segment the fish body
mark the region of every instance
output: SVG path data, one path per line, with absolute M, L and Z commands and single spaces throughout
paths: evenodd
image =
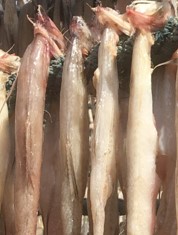
M 37 218 L 39 199 L 42 157 L 43 135 L 43 119 L 45 102 L 45 98 L 49 66 L 51 54 L 57 57 L 63 55 L 62 48 L 60 49 L 55 42 L 56 35 L 60 35 L 54 27 L 54 31 L 48 30 L 48 25 L 49 21 L 47 20 L 43 22 L 39 17 L 37 22 L 33 23 L 34 27 L 35 35 L 34 39 L 25 51 L 19 71 L 18 77 L 15 114 L 15 157 L 16 157 L 14 193 L 15 207 L 15 223 L 16 235 L 28 234 L 29 235 L 34 235 L 36 231 Z M 40 7 L 37 13 L 41 16 Z
M 42 35 L 37 35 L 32 43 L 28 47 L 23 57 L 18 76 L 16 103 L 15 114 L 15 145 L 16 149 L 15 151 L 16 157 L 15 180 L 15 219 L 16 233 L 17 235 L 24 234 L 34 235 L 36 231 L 36 227 L 38 207 L 40 179 L 42 156 L 43 128 L 43 116 L 45 100 L 45 96 L 48 74 L 48 66 L 50 61 L 50 57 L 48 52 L 49 48 L 46 47 L 46 42 Z
M 157 133 L 154 121 L 152 101 L 151 78 L 151 72 L 152 74 L 151 65 L 150 52 L 153 41 L 150 41 L 151 32 L 145 32 L 145 34 L 138 32 L 134 42 L 133 51 L 131 73 L 130 95 L 129 106 L 126 146 L 127 160 L 127 234 L 131 235 L 135 234 L 139 235 L 143 234 L 148 235 L 152 235 L 154 230 L 155 210 L 155 187 L 157 179 L 156 172 L 157 137 Z
M 96 111 L 95 116 L 91 150 L 91 166 L 90 189 L 90 196 L 93 225 L 93 235 L 100 235 L 104 234 L 105 216 L 105 208 L 109 198 L 113 198 L 117 183 L 117 177 L 116 160 L 118 152 L 119 113 L 118 94 L 119 85 L 118 82 L 117 67 L 116 60 L 118 36 L 113 29 L 106 28 L 102 36 L 98 57 L 98 66 L 99 74 L 96 86 Z M 113 234 L 113 231 L 109 231 Z
M 9 165 L 11 164 L 11 159 L 12 151 L 11 151 L 13 144 L 13 136 L 12 139 L 10 135 L 11 133 L 12 135 L 10 126 L 11 126 L 9 119 L 9 112 L 7 102 L 7 98 L 6 83 L 8 80 L 9 75 L 17 72 L 20 64 L 20 58 L 16 56 L 13 54 L 11 55 L 4 51 L 0 50 L 0 206 L 2 206 L 2 201 L 3 199 L 6 180 Z
M 85 77 L 84 74 L 84 66 L 83 51 L 85 54 L 88 49 L 86 46 L 87 37 L 86 39 L 86 25 L 81 17 L 75 17 L 72 22 L 71 29 L 74 36 L 72 43 L 69 48 L 66 56 L 63 68 L 62 80 L 60 96 L 60 111 L 59 115 L 60 125 L 59 123 L 60 131 L 60 138 L 59 142 L 60 156 L 60 188 L 61 214 L 62 234 L 67 235 L 76 235 L 80 234 L 82 213 L 82 203 L 85 191 L 87 181 L 89 157 L 89 131 L 88 106 L 88 97 Z
M 10 157 L 10 143 L 9 122 L 8 109 L 6 101 L 6 90 L 5 86 L 6 80 L 8 76 L 7 74 L 5 75 L 1 70 L 0 73 L 0 110 L 1 108 L 0 117 L 0 206 L 2 203 L 4 190 L 7 171 L 8 166 Z

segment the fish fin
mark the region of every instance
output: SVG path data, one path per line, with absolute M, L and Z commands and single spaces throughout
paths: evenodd
M 75 198 L 79 198 L 78 188 L 77 186 L 77 182 L 76 180 L 74 167 L 73 162 L 71 151 L 71 145 L 69 142 L 67 145 L 67 173 L 69 181 L 71 192 L 72 195 L 73 193 L 74 197 Z

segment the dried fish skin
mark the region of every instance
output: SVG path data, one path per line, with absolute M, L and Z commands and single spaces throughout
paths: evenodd
M 97 97 L 96 109 L 94 125 L 94 130 L 92 138 L 91 168 L 90 187 L 90 192 L 91 208 L 93 223 L 93 234 L 98 235 L 104 234 L 105 214 L 105 207 L 109 198 L 113 196 L 115 189 L 117 186 L 117 177 L 116 160 L 118 152 L 118 147 L 119 139 L 118 141 L 119 125 L 118 127 L 119 119 L 119 115 L 118 92 L 119 87 L 117 73 L 117 68 L 116 59 L 117 49 L 116 45 L 118 41 L 118 36 L 113 29 L 107 28 L 104 31 L 99 49 L 99 61 L 98 65 L 99 73 L 98 79 L 96 85 L 96 99 Z
M 61 229 L 61 234 L 68 235 L 76 235 L 80 234 L 82 213 L 82 204 L 86 186 L 88 173 L 89 153 L 89 133 L 88 104 L 88 97 L 86 83 L 86 79 L 84 75 L 84 57 L 86 50 L 82 50 L 90 47 L 86 44 L 88 35 L 84 33 L 89 31 L 85 28 L 85 24 L 78 24 L 80 21 L 74 21 L 72 27 L 75 31 L 75 35 L 67 52 L 63 68 L 61 89 L 60 96 L 60 111 L 59 116 L 60 124 L 60 132 L 59 147 L 60 157 L 59 161 L 60 173 L 60 199 L 61 203 L 60 207 L 61 213 L 60 217 Z M 76 36 L 77 31 L 83 32 L 81 37 Z M 85 47 L 83 47 L 83 41 L 85 41 Z

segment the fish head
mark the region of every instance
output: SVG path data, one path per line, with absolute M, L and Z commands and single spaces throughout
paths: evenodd
M 58 46 L 61 51 L 63 52 L 67 49 L 66 48 L 64 37 L 63 35 L 54 23 L 48 16 L 39 4 L 37 12 L 37 23 L 38 23 L 44 27 L 48 32 L 48 33 L 50 36 L 55 42 Z
M 142 0 L 144 1 L 135 1 L 126 8 L 126 14 L 128 18 L 131 23 L 136 29 L 149 31 L 153 31 L 159 28 L 164 27 L 168 19 L 169 13 L 169 5 L 164 3 L 153 1 L 146 1 Z
M 73 16 L 73 18 L 70 27 L 70 32 L 73 37 L 77 37 L 80 41 L 81 47 L 83 52 L 84 50 L 85 52 L 86 55 L 88 50 L 89 51 L 92 46 L 93 42 L 92 36 L 90 31 L 89 28 L 86 23 L 81 16 Z
M 2 50 L 0 50 L 0 71 L 3 71 L 1 72 L 6 73 L 10 75 L 10 74 L 17 73 L 18 70 L 20 65 L 20 57 L 19 57 L 14 54 L 10 54 L 6 52 L 5 52 Z

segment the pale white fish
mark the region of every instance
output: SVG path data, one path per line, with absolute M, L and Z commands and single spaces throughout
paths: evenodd
M 6 89 L 5 84 L 7 80 L 8 76 L 8 74 L 4 74 L 1 70 L 0 72 L 0 109 L 3 105 L 3 107 L 0 113 L 0 207 L 2 202 L 5 184 L 6 177 L 9 160 L 10 154 L 10 139 L 9 126 L 8 107 L 6 101 Z
M 90 192 L 91 208 L 93 223 L 93 235 L 100 235 L 105 234 L 105 222 L 106 218 L 105 213 L 105 208 L 110 197 L 113 198 L 117 187 L 117 177 L 116 160 L 118 153 L 118 145 L 119 139 L 118 135 L 119 131 L 119 112 L 118 93 L 119 89 L 117 67 L 116 58 L 118 37 L 114 30 L 106 27 L 102 36 L 98 57 L 98 66 L 99 72 L 94 75 L 99 77 L 96 83 L 96 110 L 94 124 L 94 129 L 92 138 L 91 163 Z M 114 234 L 114 228 L 109 234 Z
M 91 35 L 85 23 L 81 17 L 74 17 L 71 25 L 71 29 L 74 36 L 72 43 L 67 52 L 63 69 L 60 99 L 60 143 L 59 141 L 60 147 L 60 187 L 61 215 L 62 235 L 76 235 L 80 234 L 82 213 L 82 204 L 86 186 L 88 173 L 89 153 L 89 131 L 88 108 L 88 97 L 86 84 L 86 80 L 84 74 L 84 60 L 83 53 L 86 54 L 90 48 L 91 44 Z
M 141 10 L 137 11 L 132 4 L 127 10 L 127 15 L 130 21 L 137 30 L 133 47 L 131 71 L 130 92 L 129 106 L 127 130 L 126 148 L 127 160 L 127 235 L 131 235 L 135 234 L 140 235 L 153 235 L 155 227 L 156 209 L 156 198 L 159 186 L 159 182 L 156 170 L 156 165 L 157 145 L 158 139 L 153 112 L 152 86 L 151 75 L 152 77 L 151 58 L 151 48 L 154 42 L 151 32 L 151 29 L 155 29 L 164 25 L 167 19 L 167 12 L 163 5 L 154 8 L 151 15 L 145 0 L 145 4 L 140 1 L 141 9 L 145 9 L 144 14 Z
M 150 41 L 151 35 L 150 31 L 143 34 L 141 32 L 137 32 L 133 48 L 131 72 L 130 93 L 129 107 L 127 131 L 127 141 L 126 145 L 127 159 L 127 234 L 131 235 L 135 234 L 140 235 L 152 235 L 154 230 L 155 210 L 156 209 L 155 204 L 156 194 L 155 190 L 156 186 L 156 162 L 157 140 L 157 134 L 153 114 L 152 100 L 151 79 L 151 59 L 150 54 L 153 41 Z

